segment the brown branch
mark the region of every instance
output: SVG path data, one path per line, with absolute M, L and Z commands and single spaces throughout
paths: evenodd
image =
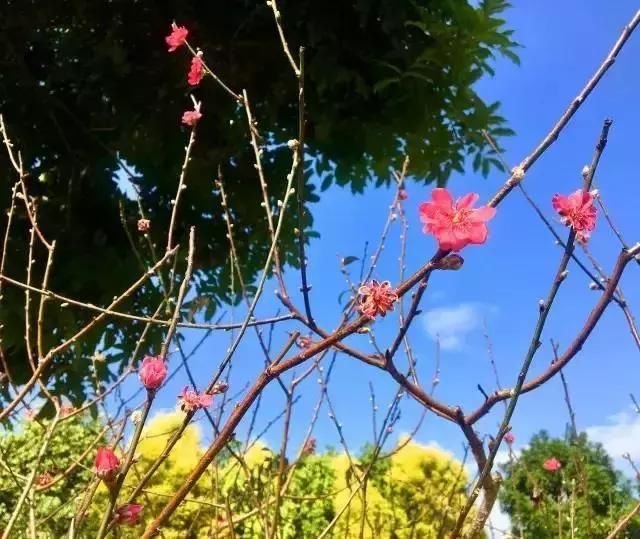
M 633 518 L 640 513 L 640 503 L 638 503 L 632 510 L 619 521 L 611 532 L 606 539 L 613 539 L 619 535 L 630 523 Z
M 627 251 L 623 251 L 619 256 L 615 267 L 611 275 L 610 280 L 604 292 L 590 313 L 582 329 L 564 353 L 542 373 L 524 384 L 521 393 L 527 393 L 540 386 L 560 372 L 581 349 L 600 319 L 606 308 L 611 302 L 618 283 L 628 262 L 640 252 L 640 242 Z M 492 407 L 499 402 L 511 398 L 513 389 L 504 389 L 493 394 L 480 406 L 474 411 L 466 416 L 466 422 L 472 425 L 489 412 Z
M 480 475 L 474 488 L 458 518 L 451 537 L 455 538 L 461 532 L 466 519 L 479 494 L 479 486 L 484 489 L 483 510 L 477 514 L 469 536 L 474 537 L 473 533 L 484 528 L 484 525 L 497 496 L 497 491 L 491 481 L 490 476 L 496 454 L 503 439 L 510 427 L 509 425 L 525 383 L 528 372 L 534 357 L 541 344 L 540 339 L 553 304 L 561 286 L 567 275 L 567 267 L 570 261 L 576 238 L 576 229 L 571 229 L 565 250 L 562 257 L 554 279 L 546 299 L 541 303 L 539 317 L 526 355 L 523 361 L 515 386 L 511 392 L 510 399 L 499 429 L 484 465 L 477 461 Z M 603 152 L 606 146 L 608 132 L 611 124 L 611 120 L 605 120 L 592 159 L 588 172 L 584 176 L 583 191 L 589 190 Z
M 235 429 L 258 396 L 271 381 L 281 374 L 356 332 L 366 324 L 367 320 L 361 317 L 353 323 L 341 326 L 334 334 L 291 358 L 269 368 L 259 376 L 245 397 L 234 410 L 216 438 L 184 483 L 146 530 L 143 537 L 150 537 L 156 534 L 159 528 L 171 515 L 188 493 L 233 433 Z M 523 174 L 544 152 L 553 142 L 614 61 L 618 53 L 640 20 L 640 10 L 626 28 L 608 57 L 587 85 L 543 141 L 521 164 L 488 204 L 495 207 L 522 180 Z M 397 293 L 401 296 L 430 274 L 439 260 L 447 254 L 439 251 L 430 262 L 398 287 Z M 629 256 L 621 256 L 620 275 Z M 462 415 L 464 425 L 472 425 Z M 400 330 L 405 333 L 409 324 Z M 414 311 L 417 311 L 418 293 Z M 609 286 L 602 297 L 606 297 Z M 522 378 L 521 387 L 526 386 Z M 490 469 L 490 458 L 486 461 Z M 480 484 L 487 480 L 485 475 Z M 223 364 L 231 359 L 229 355 Z M 605 305 L 611 300 L 610 296 Z M 513 396 L 509 391 L 509 397 Z
M 93 319 L 93 320 L 78 331 L 73 336 L 49 351 L 45 357 L 41 360 L 32 376 L 22 387 L 12 402 L 9 403 L 4 409 L 0 411 L 0 422 L 10 414 L 13 410 L 25 397 L 38 381 L 40 377 L 51 362 L 58 353 L 73 345 L 77 340 L 96 326 L 106 315 L 102 314 Z M 123 293 L 114 299 L 109 308 L 113 308 L 125 299 L 144 283 L 155 271 L 159 267 L 164 264 L 167 258 L 174 254 L 178 247 L 166 253 L 158 263 L 142 276 Z

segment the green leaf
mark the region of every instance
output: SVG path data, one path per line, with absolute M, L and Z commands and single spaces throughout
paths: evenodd
M 354 256 L 350 255 L 350 256 L 343 257 L 341 260 L 341 264 L 344 266 L 347 266 L 352 263 L 359 260 L 359 257 Z

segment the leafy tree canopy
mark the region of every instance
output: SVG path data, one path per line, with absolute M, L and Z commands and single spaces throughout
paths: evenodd
M 285 475 L 289 478 L 285 497 L 281 500 L 278 536 L 287 539 L 318 537 L 339 513 L 339 518 L 329 537 L 382 537 L 435 539 L 446 535 L 466 499 L 467 474 L 461 462 L 442 450 L 403 439 L 392 453 L 377 460 L 371 469 L 365 491 L 358 488 L 363 471 L 370 467 L 373 451 L 365 447 L 359 459 L 330 451 L 317 454 L 310 451 L 295 463 L 286 462 Z M 265 537 L 265 524 L 274 521 L 273 501 L 279 464 L 279 456 L 258 440 L 248 447 L 235 440 L 214 462 L 163 530 L 166 539 L 208 537 L 216 533 L 226 536 L 231 511 L 236 536 L 251 539 Z M 76 472 L 63 477 L 48 490 L 33 492 L 36 519 L 43 523 L 39 528 L 44 537 L 65 537 L 70 522 L 92 477 L 91 468 L 97 442 L 103 443 L 96 424 L 74 419 L 58 426 L 39 471 L 51 473 L 53 478 L 75 461 L 81 462 Z M 144 506 L 144 519 L 138 526 L 120 528 L 119 533 L 123 539 L 139 537 L 145 521 L 157 514 L 188 475 L 203 453 L 199 427 L 192 424 L 187 428 L 167 459 L 156 472 L 136 501 Z M 0 440 L 4 465 L 0 469 L 0 518 L 8 516 L 21 491 L 23 478 L 31 470 L 49 421 L 40 424 L 25 422 L 12 434 Z M 182 422 L 182 413 L 157 414 L 145 427 L 137 450 L 133 473 L 127 477 L 121 495 L 123 501 L 144 473 L 160 455 L 168 439 Z M 101 483 L 79 529 L 81 537 L 94 537 L 107 501 L 107 489 Z M 26 518 L 14 528 L 17 534 L 26 533 L 28 523 Z M 363 506 L 367 510 L 363 522 Z
M 619 519 L 630 511 L 638 502 L 632 494 L 630 485 L 613 466 L 611 459 L 601 445 L 588 441 L 586 434 L 559 439 L 552 438 L 543 431 L 533 436 L 529 445 L 520 456 L 503 466 L 505 478 L 500 497 L 501 506 L 510 516 L 514 534 L 519 537 L 522 530 L 525 537 L 544 539 L 562 536 L 597 539 L 607 537 Z M 640 519 L 635 518 L 620 537 L 635 538 L 640 537 Z M 544 462 L 553 457 L 562 464 L 558 471 L 547 471 L 543 466 Z
M 87 485 L 93 476 L 91 470 L 94 452 L 90 449 L 103 443 L 102 432 L 98 423 L 77 416 L 62 422 L 52 435 L 48 448 L 37 467 L 38 455 L 50 422 L 23 421 L 15 432 L 6 432 L 0 426 L 0 523 L 7 523 L 30 475 L 35 470 L 34 488 L 31 495 L 34 502 L 34 517 L 40 537 L 57 538 L 66 536 L 70 521 Z M 28 537 L 29 511 L 21 511 L 14 529 L 15 537 Z M 91 518 L 92 524 L 97 526 L 100 520 Z
M 40 226 L 57 245 L 49 286 L 53 291 L 101 306 L 130 286 L 150 259 L 149 247 L 137 232 L 138 205 L 120 191 L 120 180 L 129 176 L 152 223 L 149 235 L 162 251 L 187 135 L 178 125 L 182 111 L 190 107 L 190 93 L 203 101 L 203 114 L 178 220 L 177 238 L 184 246 L 187 227 L 197 225 L 196 298 L 184 313 L 211 319 L 220 303 L 235 300 L 228 288 L 227 244 L 219 196 L 212 183 L 220 165 L 233 212 L 239 256 L 248 279 L 256 273 L 268 251 L 268 235 L 242 108 L 209 78 L 194 91 L 185 82 L 189 59 L 185 48 L 168 55 L 163 39 L 173 19 L 189 28 L 191 42 L 203 50 L 207 62 L 234 91 L 246 89 L 265 142 L 265 167 L 273 202 L 281 195 L 291 156 L 284 142 L 297 136 L 297 84 L 281 48 L 270 8 L 262 1 L 127 1 L 83 0 L 56 2 L 45 0 L 6 0 L 0 7 L 3 29 L 0 38 L 0 109 L 29 170 L 28 189 L 37 202 Z M 279 5 L 287 38 L 293 49 L 305 45 L 306 83 L 307 203 L 318 201 L 318 191 L 336 183 L 361 193 L 367 184 L 389 182 L 389 167 L 397 166 L 405 153 L 411 156 L 411 171 L 416 181 L 443 183 L 472 156 L 474 168 L 485 173 L 498 164 L 480 134 L 484 128 L 498 139 L 511 133 L 498 113 L 499 103 L 486 103 L 473 91 L 473 83 L 492 70 L 490 61 L 497 53 L 517 60 L 514 43 L 502 17 L 508 5 L 505 0 L 372 0 L 344 1 L 280 0 Z M 99 375 L 108 378 L 111 366 L 128 360 L 142 327 L 133 322 L 95 331 L 52 365 L 57 392 L 66 394 L 77 404 L 85 399 L 89 370 L 87 357 L 99 346 L 111 351 Z M 17 383 L 29 375 L 24 348 L 24 294 L 9 286 L 1 310 L 4 352 Z M 29 228 L 23 207 L 18 203 L 5 272 L 24 282 Z M 68 307 L 57 314 L 50 308 L 45 322 L 50 344 L 59 342 L 94 314 Z M 140 315 L 150 315 L 161 296 L 155 286 L 148 286 L 121 307 Z M 283 233 L 282 252 L 286 263 L 297 264 L 292 221 Z M 2 154 L 5 181 L 0 196 L 3 209 L 10 205 L 11 170 Z M 41 282 L 44 263 L 34 266 L 33 283 Z M 307 213 L 305 225 L 312 233 L 312 214 Z M 134 257 L 127 231 L 140 254 Z M 42 262 L 44 253 L 38 248 L 35 257 Z M 157 341 L 159 330 L 149 335 Z

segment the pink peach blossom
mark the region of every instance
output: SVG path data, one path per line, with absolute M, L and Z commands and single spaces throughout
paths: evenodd
M 480 197 L 476 194 L 470 193 L 460 198 L 454 202 L 452 197 L 448 190 L 443 188 L 435 188 L 432 192 L 432 200 L 421 204 L 419 208 L 420 218 L 424 225 L 423 232 L 432 233 L 438 242 L 440 249 L 458 251 L 469 244 L 484 244 L 489 233 L 485 223 L 494 217 L 496 211 L 494 207 L 485 206 L 478 208 L 472 207 Z
M 572 228 L 575 232 L 577 241 L 584 243 L 589 239 L 590 233 L 595 229 L 597 210 L 594 203 L 596 191 L 585 191 L 580 189 L 567 196 L 555 194 L 552 199 L 553 208 L 559 213 L 561 222 L 565 225 Z
M 203 116 L 199 110 L 190 110 L 183 113 L 182 119 L 182 123 L 190 127 L 194 127 L 201 118 Z
M 393 303 L 398 300 L 398 296 L 395 290 L 391 286 L 390 281 L 385 281 L 381 283 L 374 279 L 369 284 L 361 286 L 358 291 L 360 295 L 359 302 L 359 311 L 365 316 L 372 319 L 379 315 L 384 317 L 387 312 L 393 311 Z
M 172 29 L 170 35 L 166 36 L 165 39 L 166 42 L 169 47 L 168 51 L 171 52 L 175 51 L 178 48 L 185 44 L 188 33 L 188 30 L 182 26 L 178 27 L 175 23 L 172 23 Z
M 199 394 L 196 391 L 192 390 L 186 385 L 178 398 L 182 411 L 187 412 L 194 412 L 200 408 L 204 408 L 210 406 L 213 401 L 213 396 L 207 393 Z

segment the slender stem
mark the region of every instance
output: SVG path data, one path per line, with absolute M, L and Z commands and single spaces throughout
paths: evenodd
M 496 454 L 503 439 L 510 427 L 510 422 L 523 389 L 529 369 L 535 355 L 541 344 L 540 340 L 550 311 L 561 285 L 565 279 L 567 274 L 566 270 L 571 258 L 576 238 L 576 231 L 571 228 L 566 246 L 550 290 L 547 297 L 541 305 L 538 320 L 528 350 L 526 354 L 515 386 L 511 393 L 511 398 L 493 445 L 483 466 L 478 463 L 481 473 L 459 516 L 451 536 L 453 538 L 458 536 L 471 509 L 490 475 Z M 584 179 L 583 189 L 587 192 L 590 188 L 603 152 L 606 146 L 608 132 L 611 125 L 611 120 L 605 120 L 603 127 L 594 152 L 589 170 Z M 484 493 L 492 492 L 492 488 L 487 488 Z M 488 515 L 478 514 L 486 519 Z M 476 518 L 478 524 L 480 519 Z
M 109 495 L 109 502 L 106 510 L 103 515 L 103 517 L 96 539 L 103 539 L 109 531 L 109 524 L 111 523 L 118 496 L 124 482 L 133 462 L 135 454 L 143 429 L 154 399 L 155 393 L 150 391 L 142 411 L 142 417 L 136 426 L 125 460 L 119 472 L 114 485 L 110 488 Z
M 182 165 L 177 189 L 175 197 L 172 201 L 172 210 L 169 227 L 167 235 L 167 239 L 166 252 L 172 250 L 173 246 L 173 233 L 180 199 L 182 191 L 186 188 L 185 180 L 192 149 L 195 143 L 196 137 L 196 124 L 191 129 L 188 143 L 186 147 L 184 160 Z
M 29 393 L 46 369 L 57 355 L 59 353 L 73 345 L 84 335 L 90 331 L 105 318 L 106 314 L 101 314 L 75 333 L 72 337 L 50 350 L 45 357 L 41 360 L 32 376 L 22 387 L 14 399 L 5 408 L 0 411 L 0 422 L 6 418 L 15 408 Z M 147 273 L 143 275 L 123 293 L 114 299 L 108 309 L 112 309 L 128 297 L 154 274 L 156 269 L 165 263 L 166 259 L 175 253 L 177 247 L 164 255 Z
M 606 73 L 614 64 L 618 55 L 640 22 L 640 10 L 638 10 L 630 21 L 624 28 L 618 39 L 605 59 L 578 95 L 570 104 L 564 113 L 537 147 L 519 165 L 520 171 L 526 172 L 557 139 L 564 128 L 569 122 Z M 494 196 L 489 203 L 490 206 L 495 206 L 510 193 L 513 188 L 522 180 L 521 174 L 512 174 L 502 188 Z
M 299 258 L 301 281 L 301 291 L 303 295 L 306 316 L 311 328 L 315 326 L 315 321 L 312 315 L 309 296 L 310 288 L 307 277 L 307 260 L 305 252 L 305 209 L 304 205 L 305 199 L 305 179 L 304 156 L 305 134 L 305 95 L 304 84 L 305 73 L 304 48 L 300 46 L 299 53 L 300 68 L 298 74 L 298 138 L 295 150 L 298 154 L 300 165 L 297 172 L 298 228 L 297 229 Z
M 282 46 L 284 52 L 295 74 L 299 79 L 302 75 L 302 60 L 300 61 L 301 65 L 300 68 L 298 68 L 293 57 L 284 34 L 284 30 L 282 26 L 281 18 L 281 14 L 277 6 L 276 0 L 269 0 L 268 4 L 271 8 L 273 12 L 276 25 Z
M 640 503 L 638 503 L 632 510 L 619 521 L 611 532 L 606 539 L 615 539 L 631 522 L 636 515 L 640 514 Z

